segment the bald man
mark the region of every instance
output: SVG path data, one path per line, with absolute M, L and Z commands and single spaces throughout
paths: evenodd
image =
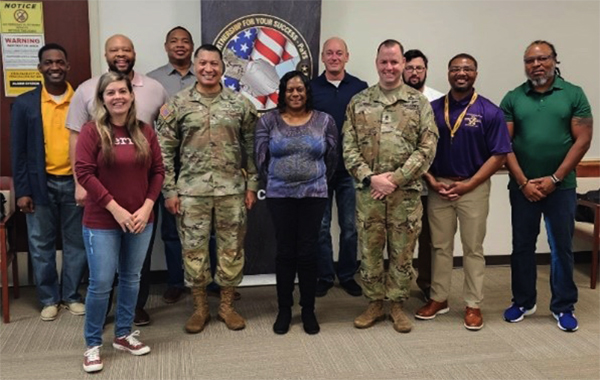
M 316 297 L 323 297 L 333 285 L 336 275 L 342 288 L 349 294 L 353 296 L 359 296 L 363 294 L 361 288 L 354 279 L 357 268 L 357 232 L 355 222 L 355 199 L 354 180 L 345 168 L 340 149 L 337 169 L 329 184 L 329 201 L 322 221 L 317 255 L 318 261 L 318 279 Z M 349 59 L 349 54 L 346 42 L 339 37 L 332 37 L 325 41 L 321 55 L 325 70 L 321 75 L 311 81 L 314 108 L 332 115 L 340 134 L 344 120 L 346 108 L 350 100 L 354 95 L 368 87 L 367 83 L 351 75 L 345 71 L 345 66 Z M 332 204 L 335 196 L 338 213 L 338 221 L 340 229 L 338 264 L 334 267 L 332 240 L 330 232 Z
M 109 71 L 120 72 L 128 75 L 132 82 L 138 119 L 152 126 L 157 118 L 160 107 L 167 102 L 168 95 L 163 86 L 158 81 L 133 71 L 136 55 L 133 43 L 129 38 L 123 35 L 118 34 L 107 38 L 105 45 L 105 56 Z M 75 149 L 79 133 L 83 125 L 94 118 L 94 103 L 96 88 L 100 75 L 86 81 L 79 86 L 73 95 L 66 121 L 66 126 L 70 130 L 69 145 L 69 155 L 73 165 L 75 162 Z M 152 237 L 145 262 L 143 267 L 139 293 L 134 321 L 134 325 L 144 325 L 149 323 L 150 319 L 144 309 L 149 293 L 149 284 L 150 260 L 157 223 L 154 223 Z M 76 186 L 75 195 L 77 206 L 85 206 L 86 192 L 78 183 L 75 177 Z M 156 203 L 154 212 L 157 213 L 158 202 Z

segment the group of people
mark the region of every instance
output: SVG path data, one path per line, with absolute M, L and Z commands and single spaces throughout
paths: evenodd
M 184 327 L 188 333 L 201 333 L 211 318 L 207 297 L 212 293 L 221 297 L 217 315 L 231 331 L 243 329 L 247 322 L 234 308 L 243 274 L 247 212 L 256 204 L 260 179 L 266 184 L 266 203 L 275 228 L 278 313 L 272 329 L 276 334 L 288 333 L 292 319 L 294 283 L 298 277 L 302 325 L 308 335 L 321 331 L 315 312 L 315 298 L 325 296 L 337 277 L 347 294 L 366 297 L 369 305 L 354 321 L 355 328 L 367 328 L 386 318 L 385 301 L 391 302 L 389 314 L 396 332 L 410 332 L 413 323 L 402 308 L 414 279 L 413 253 L 419 240 L 417 283 L 427 302 L 414 316 L 425 321 L 447 312 L 457 220 L 463 247 L 465 328 L 481 330 L 485 260 L 483 251 L 492 175 L 505 164 L 509 168 L 513 234 L 512 271 L 512 305 L 504 312 L 504 320 L 516 323 L 536 311 L 535 245 L 542 213 L 545 218 L 551 252 L 551 310 L 563 331 L 578 330 L 573 308 L 577 300 L 571 246 L 575 208 L 575 168 L 589 147 L 592 134 L 592 112 L 582 89 L 561 78 L 555 47 L 547 41 L 533 41 L 523 54 L 527 81 L 506 95 L 499 108 L 474 90 L 479 65 L 473 56 L 461 52 L 448 61 L 449 90 L 445 95 L 426 86 L 428 59 L 420 50 L 405 50 L 399 41 L 387 39 L 378 46 L 375 61 L 379 82 L 370 87 L 344 70 L 350 56 L 346 42 L 336 36 L 325 41 L 321 55 L 325 72 L 311 80 L 300 71 L 290 71 L 280 79 L 278 108 L 259 116 L 251 100 L 221 84 L 225 67 L 221 50 L 207 43 L 194 50 L 192 35 L 179 25 L 168 32 L 164 46 L 170 62 L 145 76 L 133 70 L 136 56 L 132 41 L 121 34 L 110 37 L 104 46 L 109 72 L 86 81 L 74 91 L 66 79 L 69 68 L 66 49 L 51 42 L 39 51 L 39 68 L 45 84 L 15 99 L 11 116 L 11 153 L 18 208 L 27 215 L 28 239 L 43 321 L 55 320 L 62 305 L 74 315 L 85 315 L 85 372 L 102 370 L 100 347 L 113 289 L 117 288 L 113 347 L 139 356 L 151 352 L 131 326 L 148 324 L 151 318 L 144 309 L 149 293 L 149 269 L 158 212 L 169 277 L 164 302 L 177 302 L 187 285 L 191 290 L 194 308 Z M 335 266 L 330 231 L 334 198 L 337 206 L 340 235 L 339 259 Z M 60 227 L 63 247 L 63 268 L 60 282 L 57 274 L 55 241 Z M 77 289 L 88 267 L 89 283 L 85 303 Z M 389 269 L 384 266 L 385 248 L 389 257 Z M 354 280 L 358 268 L 361 285 Z

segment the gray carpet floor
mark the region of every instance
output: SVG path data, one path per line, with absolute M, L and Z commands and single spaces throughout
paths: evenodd
M 142 340 L 153 348 L 150 354 L 138 358 L 111 347 L 113 323 L 107 326 L 102 353 L 105 366 L 102 372 L 90 376 L 82 370 L 84 344 L 82 335 L 84 318 L 74 316 L 62 309 L 56 322 L 41 322 L 33 287 L 24 288 L 22 298 L 11 302 L 12 323 L 0 325 L 0 379 L 320 379 L 576 379 L 600 379 L 600 289 L 589 289 L 589 265 L 576 267 L 576 282 L 579 288 L 579 300 L 576 311 L 580 324 L 579 332 L 567 333 L 559 330 L 549 311 L 549 266 L 540 266 L 538 270 L 538 312 L 520 323 L 510 324 L 502 320 L 502 312 L 510 303 L 510 269 L 506 267 L 487 267 L 485 288 L 484 328 L 476 333 L 463 328 L 462 269 L 454 269 L 449 313 L 430 321 L 414 321 L 413 331 L 407 335 L 394 332 L 389 319 L 365 330 L 354 329 L 352 321 L 366 306 L 365 298 L 349 296 L 337 286 L 317 302 L 317 312 L 322 332 L 311 337 L 303 332 L 296 305 L 291 330 L 287 335 L 279 336 L 271 332 L 276 310 L 275 286 L 241 288 L 242 299 L 235 306 L 247 319 L 247 329 L 240 331 L 229 331 L 222 322 L 216 321 L 217 298 L 210 298 L 210 305 L 213 318 L 202 333 L 190 336 L 183 331 L 183 326 L 192 309 L 191 297 L 187 295 L 176 304 L 168 305 L 160 300 L 165 285 L 154 285 L 147 309 L 152 316 L 152 324 L 139 328 Z M 405 303 L 405 311 L 412 315 L 423 303 L 415 286 L 412 298 Z

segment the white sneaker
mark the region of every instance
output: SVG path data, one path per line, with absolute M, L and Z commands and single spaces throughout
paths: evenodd
M 103 363 L 100 356 L 100 346 L 93 346 L 95 347 L 90 347 L 85 351 L 84 356 L 83 369 L 87 372 L 95 372 L 99 371 L 103 369 Z
M 58 305 L 54 304 L 56 305 L 50 305 L 44 306 L 41 312 L 40 318 L 44 321 L 52 321 L 56 319 L 58 314 Z
M 85 315 L 85 306 L 83 303 L 79 302 L 73 302 L 71 303 L 67 303 L 66 302 L 65 307 L 70 313 L 74 315 L 79 316 Z

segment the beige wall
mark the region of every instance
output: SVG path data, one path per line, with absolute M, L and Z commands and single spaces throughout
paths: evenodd
M 373 84 L 378 80 L 374 65 L 375 51 L 378 44 L 386 38 L 394 38 L 401 41 L 407 49 L 416 48 L 423 50 L 430 60 L 428 84 L 441 91 L 447 91 L 446 68 L 447 62 L 455 53 L 468 52 L 479 60 L 479 74 L 476 85 L 478 92 L 498 104 L 506 92 L 524 81 L 522 55 L 527 44 L 536 39 L 545 39 L 554 43 L 557 49 L 563 75 L 566 79 L 583 87 L 591 103 L 597 126 L 600 121 L 600 3 L 593 1 L 375 1 L 322 0 L 321 40 L 336 35 L 345 38 L 350 48 L 351 58 L 347 70 Z M 136 46 L 137 55 L 136 70 L 146 72 L 165 63 L 166 57 L 163 49 L 164 35 L 174 25 L 183 25 L 191 31 L 196 42 L 200 43 L 200 1 L 178 0 L 149 1 L 133 0 L 125 1 L 91 0 L 90 8 L 93 73 L 98 74 L 106 68 L 102 54 L 102 43 L 111 34 L 122 33 L 131 37 Z M 507 174 L 499 174 L 493 177 L 490 217 L 488 221 L 488 234 L 485 246 L 488 255 L 509 255 L 511 241 L 508 198 L 506 188 Z M 596 133 L 587 158 L 600 158 L 600 133 Z M 543 233 L 537 251 L 549 252 Z M 164 267 L 163 259 L 156 259 L 154 264 Z M 224 0 L 234 6 L 236 2 Z M 459 244 L 456 253 L 461 254 Z

